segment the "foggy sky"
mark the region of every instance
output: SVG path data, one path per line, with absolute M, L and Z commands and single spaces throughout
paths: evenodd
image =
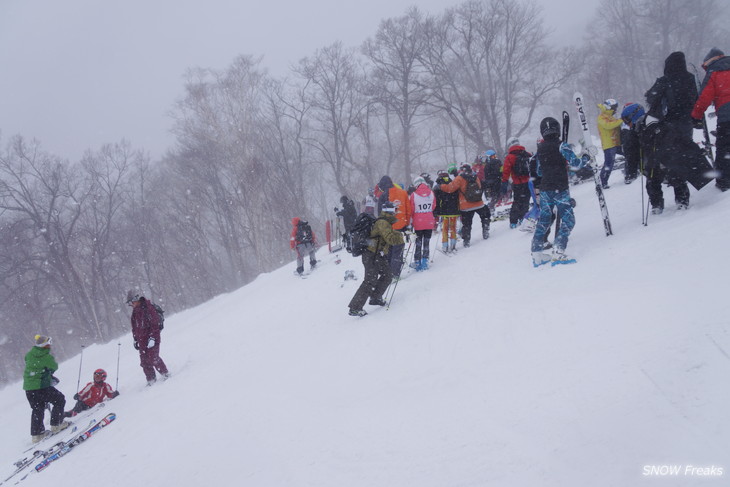
M 75 0 L 0 0 L 0 144 L 5 145 L 10 137 L 17 134 L 39 139 L 46 150 L 73 160 L 80 158 L 85 150 L 127 138 L 134 147 L 147 150 L 153 158 L 161 156 L 173 142 L 168 113 L 175 99 L 183 95 L 183 74 L 189 67 L 224 68 L 239 54 L 263 55 L 263 64 L 274 75 L 283 76 L 292 64 L 339 39 L 347 46 L 356 46 L 375 33 L 381 19 L 402 15 L 413 2 L 409 0 L 370 0 L 357 2 L 336 0 L 245 2 L 238 0 L 127 0 L 123 1 Z M 580 42 L 585 30 L 579 20 L 591 18 L 598 0 L 538 0 L 549 27 L 557 33 L 555 41 L 564 44 Z M 455 0 L 420 0 L 417 4 L 425 13 L 437 13 L 463 2 Z

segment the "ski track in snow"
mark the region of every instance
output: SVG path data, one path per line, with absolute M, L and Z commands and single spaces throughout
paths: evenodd
M 84 350 L 82 386 L 98 366 L 106 369 L 115 385 L 117 344 L 121 342 L 120 395 L 96 414 L 117 413 L 117 420 L 44 471 L 30 476 L 21 485 L 104 486 L 169 486 L 226 485 L 347 487 L 396 486 L 577 486 L 658 485 L 665 486 L 724 485 L 723 479 L 642 476 L 643 466 L 673 464 L 723 467 L 730 476 L 730 397 L 727 392 L 730 357 L 727 241 L 730 199 L 712 186 L 694 192 L 689 211 L 674 211 L 672 189 L 665 187 L 666 212 L 641 225 L 641 181 L 624 186 L 621 173 L 614 172 L 606 197 L 615 235 L 606 238 L 592 182 L 572 187 L 577 222 L 567 249 L 579 264 L 533 269 L 530 258 L 530 234 L 509 229 L 508 220 L 492 223 L 491 239 L 482 241 L 474 224 L 472 246 L 450 259 L 436 251 L 437 235 L 431 241 L 432 269 L 411 274 L 399 284 L 389 310 L 366 306 L 366 318 L 347 317 L 347 305 L 363 277 L 361 261 L 339 251 L 340 264 L 322 248 L 316 254 L 323 264 L 305 280 L 291 278 L 295 263 L 259 277 L 250 285 L 167 319 L 160 351 L 173 376 L 147 388 L 130 336 Z M 0 477 L 5 478 L 29 444 L 30 410 L 19 382 L 0 390 Z M 63 362 L 56 376 L 71 408 L 79 357 Z M 343 282 L 344 270 L 354 269 L 358 280 Z

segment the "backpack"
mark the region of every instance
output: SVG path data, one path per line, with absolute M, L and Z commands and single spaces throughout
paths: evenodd
M 355 221 L 349 233 L 350 237 L 350 245 L 347 250 L 355 257 L 362 255 L 371 243 L 370 235 L 374 224 L 377 219 L 376 217 L 368 213 L 361 213 Z
M 164 311 L 159 305 L 155 303 L 151 303 L 158 315 L 160 320 L 159 321 L 159 329 L 163 331 L 164 325 Z
M 531 158 L 530 154 L 526 151 L 522 150 L 515 154 L 516 158 L 512 169 L 512 173 L 517 176 L 530 176 L 529 167 L 529 162 Z
M 296 235 L 295 239 L 297 244 L 304 243 L 313 243 L 312 230 L 308 222 L 304 221 L 299 221 L 297 224 L 297 228 Z
M 496 159 L 491 159 L 486 163 L 485 176 L 485 180 L 492 181 L 497 179 L 501 179 L 502 173 L 502 165 L 500 160 Z
M 465 198 L 467 202 L 477 202 L 482 201 L 482 189 L 477 178 L 476 174 L 463 174 L 462 176 L 467 182 L 466 190 L 464 192 Z

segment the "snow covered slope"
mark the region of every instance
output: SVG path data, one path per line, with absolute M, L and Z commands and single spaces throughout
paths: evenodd
M 730 197 L 710 186 L 693 194 L 690 211 L 674 211 L 672 189 L 665 189 L 668 210 L 641 226 L 641 183 L 624 186 L 617 172 L 606 194 L 615 235 L 605 238 L 592 184 L 574 187 L 577 223 L 568 248 L 578 265 L 532 268 L 528 234 L 509 229 L 506 220 L 494 224 L 489 241 L 478 240 L 451 259 L 437 252 L 430 271 L 410 275 L 400 283 L 390 310 L 366 306 L 367 318 L 347 317 L 347 305 L 360 281 L 342 281 L 347 268 L 363 276 L 360 262 L 341 252 L 342 264 L 321 250 L 322 267 L 305 280 L 293 277 L 294 263 L 262 277 L 244 288 L 167 319 L 161 353 L 174 376 L 148 389 L 129 335 L 121 340 L 120 396 L 104 408 L 118 415 L 116 422 L 41 473 L 29 476 L 22 484 L 85 487 L 234 485 L 339 487 L 408 486 L 661 486 L 725 485 L 730 474 L 730 396 L 727 385 L 730 372 L 730 300 L 727 292 Z M 29 409 L 19 382 L 0 391 L 0 474 L 3 478 L 29 443 Z M 84 351 L 82 385 L 97 367 L 106 368 L 114 385 L 117 341 Z M 644 475 L 646 466 L 721 466 L 724 476 L 709 479 L 684 473 L 659 479 Z M 78 357 L 60 365 L 60 387 L 71 403 L 79 364 Z

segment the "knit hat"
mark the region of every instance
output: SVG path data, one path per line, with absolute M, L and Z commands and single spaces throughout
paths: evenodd
M 141 296 L 138 292 L 133 290 L 129 290 L 127 294 L 126 304 L 127 302 L 127 304 L 131 303 L 135 301 L 139 301 L 141 297 Z
M 40 348 L 50 347 L 52 342 L 52 340 L 50 337 L 42 335 L 35 335 L 34 339 L 35 341 L 35 345 L 33 346 Z
M 416 189 L 417 188 L 422 184 L 425 184 L 425 180 L 423 177 L 419 176 L 414 179 L 413 185 Z
M 725 53 L 721 50 L 715 47 L 713 47 L 705 57 L 702 66 L 705 67 L 710 63 L 718 58 L 723 57 Z

